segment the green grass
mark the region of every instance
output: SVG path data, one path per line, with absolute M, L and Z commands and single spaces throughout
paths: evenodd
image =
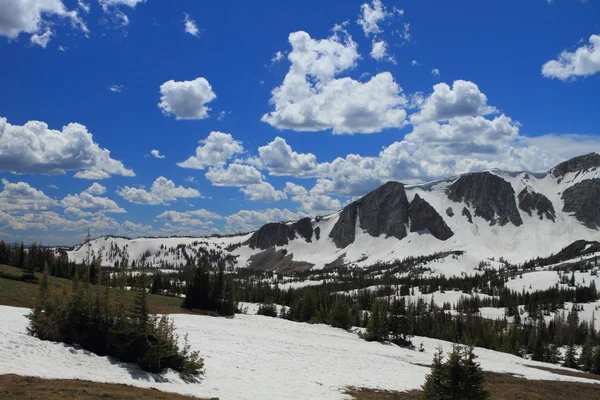
M 31 308 L 35 305 L 39 285 L 25 282 L 20 280 L 23 271 L 17 268 L 0 264 L 0 305 Z M 180 308 L 183 300 L 179 298 L 149 294 L 148 301 L 150 312 L 156 314 L 167 314 L 186 313 L 186 310 Z M 49 276 L 49 287 L 51 292 L 58 296 L 62 296 L 63 288 L 70 294 L 72 286 L 72 281 L 67 279 Z M 133 301 L 137 293 L 129 291 L 125 293 L 125 299 L 129 302 Z M 117 289 L 110 288 L 110 298 L 114 304 L 116 297 Z M 91 285 L 92 292 L 95 293 L 97 289 L 96 285 Z M 38 280 L 41 278 L 41 273 L 35 273 Z

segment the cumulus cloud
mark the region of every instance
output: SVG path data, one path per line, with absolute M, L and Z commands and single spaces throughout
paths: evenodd
M 341 73 L 354 67 L 359 56 L 356 44 L 348 33 L 338 26 L 329 38 L 320 40 L 312 39 L 308 33 L 302 31 L 291 33 L 288 38 L 293 50 L 288 55 L 291 65 L 281 85 L 273 89 L 270 101 L 275 107 L 274 111 L 264 115 L 261 120 L 279 129 L 289 129 L 299 131 L 318 131 L 332 129 L 334 134 L 375 133 L 387 128 L 400 127 L 405 123 L 406 112 L 402 107 L 406 101 L 401 89 L 389 72 L 379 73 L 366 82 L 360 82 L 349 77 L 335 78 Z
M 106 187 L 96 182 L 94 182 L 89 188 L 84 191 L 93 195 L 101 195 L 105 193 L 106 191 Z
M 100 148 L 98 144 L 93 141 L 93 137 L 86 127 L 77 123 L 71 123 L 63 127 L 62 131 L 50 129 L 44 122 L 36 121 L 30 121 L 21 126 L 9 124 L 6 118 L 0 118 L 0 171 L 7 171 L 20 174 L 27 173 L 38 173 L 50 175 L 64 174 L 68 171 L 79 171 L 74 177 L 93 179 L 104 179 L 112 175 L 135 176 L 133 171 L 124 167 L 123 163 L 111 158 L 109 150 Z
M 180 198 L 196 198 L 202 196 L 198 190 L 191 188 L 185 188 L 181 186 L 176 186 L 173 181 L 161 176 L 154 181 L 150 190 L 148 191 L 142 188 L 130 187 L 127 186 L 117 190 L 116 193 L 123 198 L 131 203 L 140 204 L 156 205 L 159 204 L 167 204 Z
M 253 166 L 235 163 L 233 164 L 229 164 L 226 168 L 218 167 L 210 168 L 208 172 L 205 175 L 207 179 L 211 182 L 213 186 L 226 186 L 239 187 L 262 183 L 263 177 L 259 170 Z
M 122 91 L 126 88 L 122 85 L 112 85 L 107 88 L 112 92 L 117 93 L 123 92 Z
M 96 212 L 117 213 L 125 213 L 126 211 L 122 208 L 118 206 L 116 202 L 108 198 L 95 196 L 89 191 L 85 191 L 78 194 L 66 196 L 61 202 L 61 205 L 66 208 L 82 210 L 83 209 L 89 209 Z
M 248 199 L 252 201 L 261 202 L 269 202 L 271 203 L 286 199 L 287 195 L 282 191 L 276 190 L 270 183 L 266 182 L 260 182 L 262 183 L 248 185 L 248 186 L 240 188 L 240 191 L 245 194 Z
M 24 1 L 18 0 L 16 1 L 5 1 L 2 5 L 2 11 L 0 14 L 0 36 L 4 36 L 10 39 L 16 39 L 21 33 L 31 34 L 30 42 L 45 48 L 53 34 L 49 27 L 52 23 L 47 19 L 50 17 L 58 17 L 70 21 L 71 25 L 85 34 L 89 33 L 87 27 L 76 11 L 67 9 L 61 0 L 32 0 Z
M 198 120 L 207 118 L 210 109 L 206 104 L 214 100 L 216 96 L 209 82 L 204 77 L 199 77 L 194 80 L 188 81 L 178 81 L 170 80 L 160 85 L 161 101 L 158 105 L 165 115 L 173 115 L 179 120 Z
M 565 50 L 561 53 L 556 60 L 551 60 L 545 63 L 542 67 L 542 75 L 548 78 L 555 78 L 565 81 L 582 77 L 590 76 L 600 72 L 600 35 L 591 35 L 589 39 L 589 45 L 583 45 L 572 52 Z
M 150 155 L 154 157 L 155 158 L 160 159 L 164 159 L 165 157 L 165 156 L 160 154 L 159 150 L 151 150 Z
M 456 117 L 465 116 L 475 116 L 491 114 L 497 112 L 497 109 L 488 105 L 486 95 L 480 91 L 477 85 L 472 82 L 462 80 L 458 80 L 453 82 L 452 89 L 447 83 L 439 83 L 434 86 L 434 92 L 422 101 L 420 112 L 409 117 L 412 124 L 417 124 L 429 121 L 441 121 Z
M 213 212 L 204 209 L 194 210 L 195 211 L 180 212 L 171 210 L 163 212 L 156 217 L 170 224 L 192 225 L 193 226 L 199 225 L 203 226 L 212 225 L 213 223 L 211 220 L 223 218 L 221 216 Z
M 387 12 L 385 5 L 379 0 L 372 0 L 371 4 L 365 3 L 361 5 L 361 14 L 357 22 L 362 27 L 363 31 L 366 36 L 373 36 L 383 32 L 379 25 L 379 24 L 394 14 Z
M 195 20 L 190 17 L 187 13 L 184 13 L 185 18 L 184 22 L 185 26 L 185 32 L 193 36 L 198 37 L 199 37 L 200 33 L 200 32 L 196 24 Z
M 47 196 L 43 192 L 32 187 L 27 182 L 22 182 L 12 183 L 5 179 L 2 179 L 3 189 L 0 193 L 0 210 L 7 212 L 20 212 L 29 211 L 36 212 L 50 210 L 59 205 L 58 201 Z
M 259 156 L 258 160 L 261 167 L 267 169 L 271 175 L 281 175 L 279 176 L 291 175 L 299 177 L 310 177 L 314 176 L 317 165 L 316 156 L 311 153 L 298 153 L 293 150 L 282 137 L 276 137 L 273 141 L 264 146 L 258 147 Z
M 327 195 L 319 194 L 319 187 L 314 188 L 309 191 L 302 186 L 287 181 L 284 191 L 290 195 L 292 201 L 300 203 L 301 209 L 310 215 L 319 215 L 331 213 L 337 211 L 342 208 L 342 204 L 339 199 L 335 199 Z
M 440 76 L 440 70 L 437 68 L 433 68 L 431 72 L 432 76 L 433 76 L 437 78 L 441 77 Z
M 225 229 L 229 232 L 243 232 L 256 229 L 265 224 L 271 222 L 279 222 L 297 220 L 307 215 L 300 212 L 294 212 L 287 209 L 281 209 L 273 208 L 260 211 L 252 210 L 241 210 L 234 214 L 225 217 Z
M 231 134 L 216 131 L 212 131 L 206 139 L 199 141 L 200 145 L 196 149 L 196 154 L 190 157 L 186 160 L 177 164 L 179 166 L 184 168 L 199 169 L 203 169 L 207 167 L 223 167 L 230 158 L 237 154 L 242 153 L 244 149 L 241 142 L 233 139 Z
M 380 40 L 378 41 L 373 41 L 372 45 L 372 49 L 370 55 L 372 58 L 379 61 L 387 58 L 388 59 L 392 61 L 394 59 L 388 56 L 387 46 L 387 42 L 384 40 Z

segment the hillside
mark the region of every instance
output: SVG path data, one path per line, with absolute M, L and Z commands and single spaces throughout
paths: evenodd
M 181 314 L 172 316 L 180 334 L 188 333 L 192 348 L 200 351 L 206 362 L 206 374 L 201 382 L 184 382 L 176 374 L 169 372 L 159 375 L 153 375 L 70 346 L 37 340 L 25 332 L 27 309 L 0 306 L 1 323 L 0 334 L 0 374 L 10 373 L 56 379 L 82 379 L 100 382 L 120 383 L 201 397 L 217 397 L 224 400 L 274 398 L 283 399 L 343 399 L 345 389 L 350 386 L 384 390 L 400 391 L 418 389 L 423 382 L 435 348 L 440 345 L 448 352 L 451 348 L 451 343 L 415 336 L 414 343 L 424 343 L 425 353 L 397 346 L 363 341 L 354 333 L 319 324 L 308 324 L 252 315 L 237 315 L 233 318 L 219 318 Z M 523 379 L 596 384 L 597 380 L 548 372 L 537 367 L 549 367 L 568 374 L 570 370 L 484 349 L 476 349 L 484 371 L 515 375 Z

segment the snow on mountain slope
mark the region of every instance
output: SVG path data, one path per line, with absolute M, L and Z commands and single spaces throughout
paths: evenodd
M 344 399 L 343 387 L 353 386 L 393 390 L 417 389 L 421 386 L 429 369 L 416 364 L 430 365 L 434 350 L 441 345 L 446 352 L 451 350 L 451 343 L 415 336 L 414 343 L 424 343 L 425 353 L 390 345 L 363 341 L 353 333 L 323 325 L 314 325 L 261 316 L 237 315 L 233 318 L 219 318 L 181 314 L 171 316 L 180 334 L 188 333 L 192 349 L 199 350 L 205 360 L 206 374 L 200 383 L 186 383 L 171 371 L 157 376 L 63 344 L 41 341 L 26 334 L 28 309 L 0 306 L 0 374 L 8 373 L 49 378 L 76 379 L 127 384 L 139 387 L 153 387 L 159 390 L 203 397 L 218 397 L 222 400 L 265 399 Z M 529 379 L 598 383 L 594 380 L 554 374 L 530 366 L 562 367 L 530 361 L 507 354 L 483 349 L 475 349 L 484 370 L 517 375 Z
M 222 237 L 203 237 L 199 238 L 183 237 L 157 238 L 143 238 L 133 239 L 108 236 L 95 239 L 91 241 L 89 246 L 90 258 L 102 256 L 103 265 L 112 266 L 126 258 L 131 262 L 141 260 L 142 256 L 146 255 L 146 261 L 149 266 L 158 268 L 166 264 L 176 267 L 181 267 L 186 264 L 184 249 L 189 256 L 195 255 L 200 249 L 211 250 L 221 253 L 227 253 L 225 247 L 246 241 L 251 235 L 242 236 Z M 70 261 L 81 263 L 86 261 L 88 252 L 88 246 L 82 245 L 72 251 L 67 252 Z
M 223 238 L 185 238 L 137 239 L 101 238 L 92 242 L 93 251 L 102 253 L 104 265 L 112 265 L 127 255 L 131 261 L 146 254 L 149 265 L 160 268 L 166 263 L 178 267 L 185 265 L 186 257 L 179 245 L 184 245 L 193 255 L 202 247 L 233 255 L 236 267 L 247 267 L 261 254 L 261 265 L 270 265 L 277 270 L 278 260 L 301 262 L 317 270 L 332 265 L 366 267 L 378 263 L 387 263 L 413 256 L 460 250 L 469 255 L 469 262 L 457 269 L 452 260 L 447 258 L 448 265 L 438 265 L 435 274 L 473 273 L 479 262 L 501 258 L 516 263 L 553 254 L 577 240 L 600 240 L 600 155 L 590 154 L 564 162 L 547 173 L 507 172 L 496 170 L 469 174 L 429 183 L 407 186 L 392 182 L 386 184 L 332 215 L 294 222 L 267 224 L 251 235 Z M 68 254 L 70 259 L 80 261 L 85 259 L 86 249 L 82 247 Z

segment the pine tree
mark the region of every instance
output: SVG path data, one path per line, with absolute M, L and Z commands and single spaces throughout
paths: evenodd
M 429 400 L 444 400 L 449 399 L 449 395 L 447 392 L 447 387 L 445 370 L 443 362 L 444 362 L 443 348 L 439 347 L 434 355 L 431 371 L 426 377 L 425 382 L 422 388 L 424 395 L 424 399 Z
M 562 365 L 563 366 L 567 368 L 571 368 L 578 369 L 576 354 L 575 346 L 571 342 L 567 347 L 564 361 Z
M 485 380 L 485 377 L 479 363 L 475 362 L 477 357 L 474 353 L 473 347 L 469 347 L 463 352 L 462 365 L 464 372 L 464 377 L 465 381 L 464 390 L 462 394 L 462 399 L 477 400 L 484 400 L 489 398 L 489 393 L 485 390 L 483 385 Z
M 340 298 L 336 297 L 334 304 L 330 311 L 328 320 L 331 326 L 348 330 L 351 326 L 352 318 L 348 304 L 344 300 Z

